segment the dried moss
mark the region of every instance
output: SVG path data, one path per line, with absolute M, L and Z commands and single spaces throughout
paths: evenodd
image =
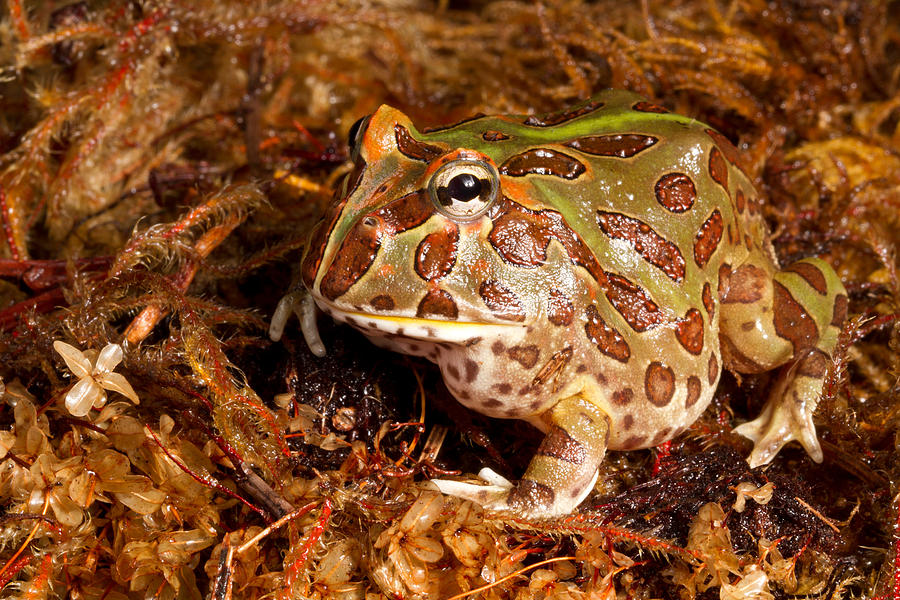
M 167 2 L 10 2 L 0 25 L 0 213 L 5 242 L 0 250 L 0 374 L 4 383 L 0 438 L 0 582 L 9 596 L 113 598 L 238 597 L 447 597 L 490 584 L 486 598 L 688 597 L 883 597 L 896 585 L 900 344 L 897 233 L 900 216 L 900 5 L 894 0 L 832 1 L 520 2 L 420 3 L 409 1 L 311 3 Z M 610 454 L 595 495 L 574 517 L 545 524 L 502 519 L 430 490 L 426 478 L 450 469 L 473 471 L 486 463 L 514 477 L 536 441 L 525 427 L 475 416 L 452 402 L 430 365 L 400 356 L 373 354 L 357 335 L 337 327 L 328 332 L 329 359 L 311 358 L 294 332 L 275 345 L 265 335 L 267 317 L 290 282 L 307 231 L 346 171 L 344 137 L 352 122 L 384 102 L 398 107 L 423 126 L 445 124 L 478 113 L 554 110 L 608 86 L 633 89 L 675 110 L 713 124 L 738 144 L 747 170 L 768 200 L 764 206 L 783 260 L 819 254 L 835 265 L 851 295 L 851 315 L 816 419 L 826 456 L 825 466 L 812 465 L 797 449 L 784 451 L 770 468 L 749 470 L 743 459 L 747 443 L 729 430 L 755 412 L 769 377 L 724 378 L 711 409 L 685 434 L 660 450 Z M 122 344 L 124 374 L 141 399 L 137 406 L 108 390 L 104 406 L 75 418 L 63 406 L 76 379 L 53 348 L 55 339 L 84 350 Z

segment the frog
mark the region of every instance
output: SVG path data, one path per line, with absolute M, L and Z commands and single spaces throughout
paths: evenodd
M 625 90 L 606 90 L 586 101 L 546 115 L 479 115 L 453 125 L 419 130 L 402 111 L 385 105 L 356 123 L 350 132 L 351 168 L 311 236 L 298 268 L 306 299 L 278 306 L 279 331 L 291 310 L 300 315 L 302 330 L 315 354 L 325 352 L 315 324 L 318 311 L 359 330 L 377 346 L 436 362 L 448 391 L 464 406 L 490 417 L 525 420 L 544 434 L 522 478 L 512 481 L 487 468 L 480 473 L 481 483 L 440 478 L 432 481 L 445 494 L 471 500 L 486 508 L 536 520 L 572 514 L 595 486 L 605 453 L 655 447 L 683 433 L 709 406 L 724 368 L 743 375 L 777 370 L 776 380 L 758 418 L 734 428 L 754 443 L 747 461 L 753 469 L 769 463 L 784 445 L 797 440 L 814 462 L 824 460 L 813 418 L 848 309 L 848 295 L 832 266 L 813 256 L 780 267 L 761 208 L 763 202 L 731 141 L 716 129 Z

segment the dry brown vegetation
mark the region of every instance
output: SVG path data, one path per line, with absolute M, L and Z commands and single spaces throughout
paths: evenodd
M 900 4 L 895 0 L 763 0 L 414 2 L 401 0 L 320 2 L 154 1 L 77 2 L 8 0 L 0 29 L 0 375 L 4 384 L 0 414 L 0 583 L 3 597 L 140 598 L 373 598 L 452 597 L 483 587 L 482 598 L 900 598 L 898 494 L 900 412 L 900 283 L 897 253 L 900 225 Z M 486 463 L 511 476 L 521 471 L 537 440 L 525 425 L 486 421 L 453 403 L 433 368 L 424 362 L 372 352 L 351 330 L 326 327 L 327 359 L 311 357 L 296 332 L 274 345 L 264 332 L 275 301 L 288 287 L 308 230 L 344 173 L 346 132 L 355 119 L 388 102 L 424 126 L 447 123 L 477 113 L 554 110 L 606 87 L 628 88 L 715 126 L 736 143 L 762 192 L 781 258 L 823 255 L 836 267 L 851 295 L 851 315 L 816 419 L 827 461 L 813 465 L 799 449 L 788 449 L 769 467 L 750 471 L 743 459 L 749 446 L 730 429 L 757 411 L 769 378 L 725 376 L 712 406 L 690 431 L 662 449 L 610 454 L 597 493 L 571 518 L 549 523 L 511 521 L 430 491 L 427 478 L 449 469 L 473 473 Z M 127 400 L 115 369 L 141 400 Z

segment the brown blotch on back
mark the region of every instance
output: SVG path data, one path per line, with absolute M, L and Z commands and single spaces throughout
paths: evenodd
M 814 347 L 818 340 L 818 329 L 815 322 L 802 305 L 795 300 L 786 287 L 774 280 L 773 285 L 773 321 L 776 333 L 780 337 L 789 341 L 793 345 L 794 356 L 799 356 L 800 352 Z
M 629 158 L 652 146 L 658 141 L 656 137 L 638 134 L 611 134 L 603 135 L 586 136 L 572 140 L 563 145 L 587 154 L 598 156 L 624 158 Z
M 691 208 L 696 199 L 696 189 L 694 183 L 687 174 L 674 172 L 663 175 L 656 183 L 654 189 L 656 198 L 660 205 L 673 213 L 682 213 Z
M 395 138 L 398 150 L 406 156 L 412 159 L 421 161 L 428 162 L 446 153 L 442 148 L 421 142 L 412 137 L 408 129 L 400 124 L 396 124 L 394 129 L 395 131 Z
M 603 101 L 593 101 L 576 108 L 571 108 L 540 116 L 533 115 L 528 117 L 523 123 L 528 126 L 541 127 L 545 127 L 554 126 L 592 112 L 604 106 Z
M 482 133 L 482 137 L 485 141 L 492 142 L 507 140 L 510 136 L 502 132 L 495 130 L 489 130 Z
M 702 315 L 699 310 L 695 308 L 691 308 L 687 312 L 684 318 L 678 320 L 675 329 L 675 335 L 680 344 L 691 354 L 698 355 L 702 352 L 704 341 L 704 327 Z
M 640 101 L 632 105 L 632 109 L 639 112 L 656 113 L 663 114 L 671 112 L 664 107 L 660 105 L 651 102 L 645 101 Z
M 827 283 L 824 275 L 820 269 L 811 263 L 805 262 L 798 262 L 786 267 L 784 271 L 792 272 L 797 274 L 801 277 L 816 291 L 822 295 L 827 295 Z
M 458 368 L 452 364 L 448 364 L 445 369 L 448 377 L 454 380 L 459 380 L 460 374 Z
M 493 225 L 488 238 L 493 247 L 505 261 L 514 265 L 528 268 L 542 266 L 547 260 L 547 248 L 551 240 L 556 239 L 566 251 L 572 263 L 583 267 L 591 274 L 601 287 L 606 287 L 606 275 L 593 252 L 571 228 L 559 212 L 551 210 L 532 211 L 504 197 L 496 202 L 489 215 Z
M 574 307 L 570 299 L 564 293 L 557 289 L 551 289 L 548 296 L 547 305 L 547 310 L 548 320 L 553 324 L 557 326 L 568 326 L 573 322 L 574 316 Z
M 712 295 L 711 288 L 709 282 L 705 282 L 702 291 L 702 301 L 711 322 L 712 322 L 715 311 L 715 301 Z
M 686 385 L 687 391 L 685 403 L 685 408 L 690 408 L 697 402 L 701 394 L 702 388 L 702 384 L 699 378 L 692 374 L 687 380 L 687 384 Z
M 622 335 L 615 329 L 607 324 L 602 318 L 594 305 L 589 305 L 586 311 L 587 321 L 585 325 L 585 331 L 589 340 L 597 346 L 598 350 L 604 354 L 626 364 L 630 357 L 630 348 Z
M 503 402 L 495 398 L 488 398 L 482 402 L 482 406 L 486 408 L 498 408 L 503 406 Z
M 583 444 L 572 437 L 562 428 L 558 426 L 554 426 L 548 432 L 544 438 L 537 451 L 538 455 L 548 456 L 556 459 L 575 464 L 582 464 L 588 455 Z
M 491 387 L 496 391 L 501 394 L 506 395 L 512 393 L 512 387 L 509 383 L 503 382 L 504 383 L 495 384 Z
M 499 355 L 505 353 L 505 347 L 502 341 L 496 340 L 491 344 L 491 350 L 495 355 Z
M 695 237 L 694 246 L 694 258 L 697 265 L 702 268 L 706 266 L 710 258 L 718 247 L 722 237 L 724 229 L 724 222 L 721 214 L 718 209 L 715 209 L 706 221 L 701 226 Z
M 620 406 L 624 406 L 629 404 L 633 401 L 634 393 L 631 388 L 624 388 L 613 392 L 611 397 L 611 401 L 616 405 Z
M 630 430 L 634 423 L 634 417 L 630 414 L 625 414 L 622 419 L 622 428 L 626 431 Z
M 645 372 L 645 393 L 649 402 L 656 406 L 661 407 L 665 406 L 673 399 L 675 388 L 675 376 L 673 370 L 659 362 L 655 361 L 650 363 Z
M 486 280 L 479 287 L 479 294 L 487 307 L 490 309 L 494 316 L 499 319 L 516 322 L 520 322 L 524 321 L 526 316 L 524 308 L 515 293 L 498 281 L 494 280 Z
M 711 386 L 714 385 L 719 374 L 719 369 L 718 360 L 715 354 L 711 354 L 710 357 L 708 367 L 708 381 Z
M 677 245 L 665 239 L 644 222 L 624 214 L 597 210 L 597 221 L 602 231 L 611 239 L 624 240 L 645 260 L 661 270 L 671 279 L 676 282 L 681 282 L 685 275 L 685 260 Z
M 455 264 L 457 253 L 459 237 L 458 228 L 454 223 L 448 228 L 428 234 L 417 246 L 415 257 L 415 272 L 426 281 L 436 281 L 448 275 Z
M 838 294 L 834 300 L 834 310 L 832 319 L 830 323 L 832 326 L 841 327 L 846 319 L 848 312 L 848 297 L 843 294 Z
M 456 304 L 451 295 L 447 291 L 437 288 L 430 289 L 420 302 L 417 311 L 417 317 L 421 318 L 433 316 L 454 320 L 458 317 L 458 309 Z
M 728 169 L 727 164 L 722 153 L 717 146 L 713 146 L 710 151 L 709 160 L 709 172 L 712 179 L 722 186 L 728 192 Z
M 619 275 L 607 273 L 609 285 L 606 291 L 606 296 L 614 307 L 635 331 L 642 332 L 662 324 L 666 319 L 664 314 L 643 288 Z
M 743 161 L 739 152 L 728 138 L 714 129 L 708 128 L 706 132 L 715 142 L 728 161 L 734 166 L 742 171 L 746 176 L 746 169 L 744 168 Z
M 796 372 L 797 376 L 803 376 L 818 379 L 824 378 L 827 372 L 830 356 L 821 350 L 813 348 L 797 363 Z
M 533 368 L 536 365 L 540 355 L 540 350 L 537 345 L 519 345 L 511 347 L 507 351 L 507 355 L 527 369 Z
M 583 163 L 568 155 L 548 148 L 535 148 L 515 155 L 506 160 L 499 168 L 499 172 L 504 175 L 516 177 L 530 175 L 548 175 L 570 180 L 575 179 L 587 170 Z

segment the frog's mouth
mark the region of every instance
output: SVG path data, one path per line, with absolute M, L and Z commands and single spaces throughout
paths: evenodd
M 432 342 L 444 342 L 464 345 L 473 343 L 473 340 L 507 336 L 516 330 L 523 329 L 528 325 L 524 323 L 492 323 L 453 321 L 427 318 L 377 314 L 345 310 L 316 297 L 316 303 L 321 310 L 339 322 L 346 323 L 370 337 L 400 337 Z

